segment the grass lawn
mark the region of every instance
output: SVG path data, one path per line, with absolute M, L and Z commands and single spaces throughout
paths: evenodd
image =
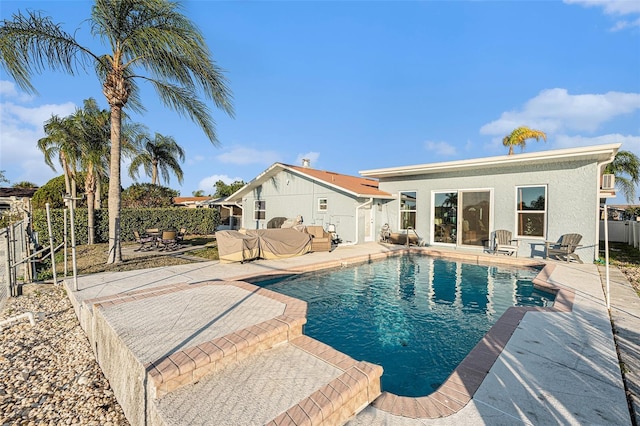
M 622 271 L 636 291 L 640 296 L 640 250 L 632 246 L 625 243 L 619 243 L 613 242 L 609 244 L 609 252 L 610 264 L 618 268 Z M 604 245 L 601 241 L 601 250 L 604 251 Z
M 138 243 L 123 243 L 123 262 L 116 264 L 106 264 L 108 253 L 108 243 L 77 246 L 76 251 L 78 274 L 90 274 L 104 272 L 117 272 L 193 263 L 199 258 L 203 260 L 218 260 L 217 248 L 214 236 L 187 236 L 182 244 L 187 250 L 181 250 L 177 252 L 166 252 L 154 250 L 143 252 L 132 251 L 138 247 Z M 56 255 L 56 270 L 58 274 L 62 274 L 64 269 L 63 258 L 65 257 L 61 249 Z M 39 279 L 51 279 L 50 265 L 42 269 Z M 72 274 L 71 251 L 69 246 L 67 255 L 68 259 L 68 273 Z

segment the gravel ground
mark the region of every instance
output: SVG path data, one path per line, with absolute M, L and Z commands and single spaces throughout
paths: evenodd
M 0 321 L 30 311 L 36 315 L 36 326 L 31 326 L 28 320 L 23 319 L 5 326 L 0 330 L 0 425 L 33 425 L 38 424 L 63 425 L 129 425 L 95 359 L 93 353 L 64 290 L 52 285 L 34 284 L 23 287 L 23 296 L 9 299 L 0 316 Z

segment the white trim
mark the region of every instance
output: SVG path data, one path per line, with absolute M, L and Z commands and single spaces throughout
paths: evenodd
M 379 193 L 377 194 L 361 194 L 324 180 L 318 178 L 282 163 L 275 163 L 268 168 L 235 192 L 228 197 L 229 200 L 234 200 L 242 196 L 254 187 L 262 184 L 281 171 L 286 171 L 297 176 L 301 176 L 319 184 L 325 185 L 340 192 L 348 194 L 354 197 L 361 198 L 393 199 L 393 195 L 385 193 L 385 192 L 378 189 Z M 357 176 L 349 176 L 351 177 L 364 179 L 364 178 Z M 371 183 L 375 183 L 374 179 Z
M 540 240 L 544 241 L 547 239 L 548 231 L 548 202 L 549 204 L 548 195 L 548 184 L 527 184 L 525 185 L 517 185 L 514 187 L 515 191 L 515 228 L 514 237 L 520 239 L 524 238 L 534 240 Z M 527 212 L 524 210 L 519 210 L 518 205 L 518 189 L 523 188 L 539 188 L 544 186 L 545 206 L 544 212 L 543 234 L 542 236 L 524 235 L 519 235 L 519 216 L 520 212 Z M 537 209 L 536 211 L 532 211 L 532 213 L 541 213 Z
M 413 228 L 414 232 L 418 221 L 418 216 L 417 211 L 418 213 L 417 202 L 419 190 L 399 190 L 398 193 L 398 231 L 404 231 L 408 228 L 402 228 L 402 212 L 409 212 L 413 211 L 415 214 L 415 222 Z M 411 193 L 411 192 L 415 193 L 415 210 L 402 210 L 401 207 L 402 202 L 402 198 L 401 194 L 404 193 Z
M 266 200 L 254 200 L 254 212 L 253 210 L 254 215 L 254 219 L 255 221 L 266 220 Z M 264 218 L 259 218 L 255 215 L 259 212 L 263 212 L 264 214 Z M 264 203 L 264 208 L 259 208 L 258 203 Z
M 328 210 L 328 198 L 326 197 L 318 197 L 317 200 L 317 211 L 320 212 L 326 213 Z M 324 204 L 325 208 L 323 210 L 321 207 L 321 200 L 324 200 Z
M 458 193 L 458 189 L 433 190 L 432 188 L 431 193 L 431 206 L 429 220 L 429 224 L 430 228 L 429 232 L 430 238 L 430 244 L 438 246 L 455 247 L 457 243 L 435 242 L 435 225 L 434 221 L 435 217 L 435 195 L 438 194 Z M 456 205 L 455 207 L 457 212 L 458 206 Z M 457 219 L 457 213 L 456 214 L 456 221 Z
M 614 158 L 621 144 L 609 144 L 603 145 L 555 150 L 512 155 L 508 155 L 438 163 L 433 163 L 358 171 L 363 177 L 393 177 L 439 173 L 447 171 L 457 171 L 473 169 L 493 169 L 517 166 L 521 163 L 527 163 L 531 164 L 538 163 L 548 164 L 549 163 L 570 160 L 591 159 L 599 162 L 603 162 Z

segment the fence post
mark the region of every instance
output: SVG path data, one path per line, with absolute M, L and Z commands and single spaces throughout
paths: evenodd
M 16 296 L 14 293 L 14 289 L 12 283 L 11 264 L 10 241 L 9 228 L 10 227 L 6 228 L 5 239 L 6 242 L 5 247 L 6 252 L 5 261 L 5 274 L 7 278 L 6 283 L 7 281 L 7 286 L 8 294 L 12 297 Z
M 50 207 L 49 203 L 46 203 L 46 209 L 48 229 L 49 236 L 50 248 L 52 267 L 53 279 L 54 285 L 58 286 L 57 285 L 56 265 L 55 262 L 55 249 L 52 231 L 50 213 Z

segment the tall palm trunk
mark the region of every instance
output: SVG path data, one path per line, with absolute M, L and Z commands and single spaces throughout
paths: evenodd
M 111 104 L 111 140 L 110 163 L 110 172 L 108 197 L 109 231 L 109 251 L 107 263 L 118 263 L 122 261 L 121 243 L 120 234 L 121 198 L 121 177 L 120 173 L 121 161 L 121 144 L 120 140 L 121 130 L 121 120 L 122 106 Z
M 93 164 L 89 164 L 86 175 L 85 180 L 85 191 L 87 198 L 87 210 L 88 232 L 88 244 L 91 245 L 95 243 L 95 223 L 94 210 L 95 188 L 95 182 L 93 168 Z
M 65 155 L 61 153 L 60 158 L 61 159 L 64 176 L 65 184 L 65 195 L 70 194 L 71 194 L 71 180 L 69 167 L 67 165 L 66 157 Z
M 152 165 L 152 184 L 155 185 L 157 184 L 158 176 L 158 162 L 157 160 L 153 160 Z
M 100 210 L 101 208 L 101 198 L 102 184 L 102 180 L 100 176 L 100 172 L 95 175 L 95 180 L 96 184 L 95 187 L 94 208 L 96 210 Z

